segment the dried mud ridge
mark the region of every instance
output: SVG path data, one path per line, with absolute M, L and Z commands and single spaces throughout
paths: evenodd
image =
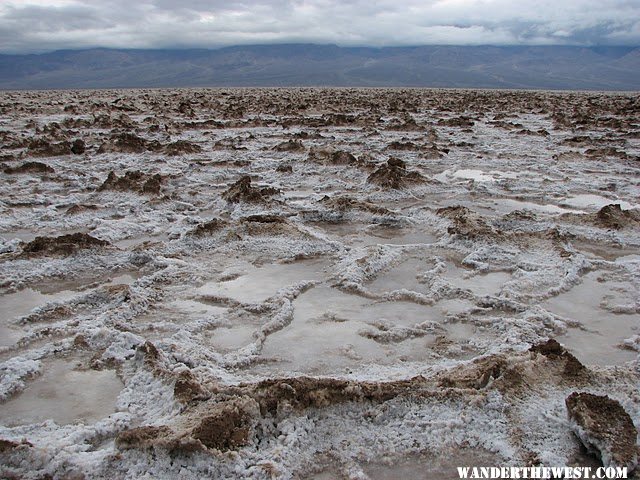
M 433 455 L 464 463 L 464 451 L 489 453 L 495 465 L 571 465 L 582 462 L 581 444 L 591 449 L 592 461 L 635 468 L 640 410 L 638 364 L 640 345 L 640 212 L 637 191 L 640 168 L 640 96 L 634 94 L 378 89 L 238 89 L 0 92 L 0 307 L 7 318 L 0 318 L 0 402 L 0 478 L 314 478 L 377 478 L 372 465 L 410 465 L 423 477 Z M 63 362 L 87 372 L 110 373 L 118 380 L 112 392 L 92 383 L 73 395 L 80 402 L 94 392 L 105 402 L 91 402 L 92 421 L 74 407 L 69 424 L 56 416 L 70 406 L 64 398 L 32 399 L 41 418 L 28 420 L 12 412 L 43 384 L 64 382 L 51 366 Z
M 108 246 L 109 242 L 94 237 L 88 234 L 82 233 L 75 233 L 53 237 L 37 237 L 32 241 L 25 244 L 22 248 L 22 256 L 29 257 L 51 255 L 49 256 L 66 255 L 70 255 L 80 250 Z
M 213 386 L 209 389 L 199 383 L 191 374 L 184 372 L 171 380 L 172 374 L 162 367 L 161 353 L 150 342 L 139 349 L 139 357 L 157 376 L 174 384 L 174 396 L 186 406 L 180 417 L 171 425 L 143 426 L 121 432 L 115 440 L 120 450 L 156 448 L 165 449 L 175 456 L 210 449 L 220 451 L 235 450 L 260 441 L 257 437 L 265 433 L 256 426 L 265 422 L 277 424 L 293 412 L 303 412 L 310 409 L 323 409 L 344 403 L 379 404 L 401 397 L 417 402 L 442 401 L 467 397 L 485 396 L 495 389 L 505 396 L 524 400 L 542 385 L 551 383 L 557 387 L 580 388 L 599 375 L 590 371 L 556 341 L 552 339 L 529 348 L 530 354 L 521 354 L 511 358 L 500 355 L 486 357 L 428 378 L 421 376 L 399 381 L 378 382 L 305 377 L 273 379 L 232 387 Z M 567 409 L 578 436 L 602 461 L 605 466 L 626 466 L 631 473 L 637 465 L 636 429 L 628 414 L 618 402 L 605 396 L 574 392 L 566 398 Z M 522 459 L 529 453 L 522 451 Z
M 112 170 L 98 190 L 101 191 L 107 190 L 126 191 L 131 191 L 146 194 L 158 195 L 164 178 L 159 174 L 151 175 L 147 175 L 139 171 L 131 171 L 127 172 L 119 178 Z
M 242 177 L 225 191 L 222 195 L 224 199 L 232 203 L 244 202 L 255 203 L 266 202 L 271 197 L 278 194 L 279 190 L 272 187 L 266 187 L 260 188 L 252 185 L 252 181 L 250 176 L 247 175 Z

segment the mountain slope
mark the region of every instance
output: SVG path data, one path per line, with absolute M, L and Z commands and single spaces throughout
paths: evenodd
M 0 55 L 0 88 L 6 89 L 224 86 L 384 86 L 572 89 L 640 90 L 640 48 L 624 47 L 565 47 L 423 46 L 419 47 L 355 48 L 330 45 L 293 44 L 226 47 L 215 50 L 196 49 L 176 50 L 123 50 L 111 49 L 67 50 L 35 55 Z

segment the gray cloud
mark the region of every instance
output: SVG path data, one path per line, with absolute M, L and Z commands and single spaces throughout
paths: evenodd
M 473 45 L 478 44 L 513 45 L 565 44 L 570 45 L 640 45 L 640 3 L 636 0 L 478 0 L 384 0 L 373 2 L 358 0 L 263 0 L 239 2 L 212 0 L 4 0 L 0 2 L 0 51 L 8 53 L 37 52 L 66 48 L 105 47 L 147 48 L 184 47 L 215 47 L 238 44 L 302 42 L 381 46 L 435 44 Z

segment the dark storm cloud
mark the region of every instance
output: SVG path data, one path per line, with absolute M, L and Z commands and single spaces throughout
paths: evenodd
M 0 52 L 29 52 L 98 46 L 147 48 L 180 47 L 213 47 L 236 44 L 297 42 L 334 43 L 342 45 L 374 45 L 381 46 L 433 44 L 504 44 L 640 45 L 640 2 L 633 0 L 536 0 L 513 1 L 507 0 L 415 0 L 403 1 L 273 0 L 234 2 L 219 0 L 47 0 L 0 0 Z

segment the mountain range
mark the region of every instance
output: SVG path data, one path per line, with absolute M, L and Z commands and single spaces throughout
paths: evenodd
M 238 46 L 215 49 L 105 49 L 66 50 L 39 54 L 0 54 L 0 89 L 128 88 L 141 87 L 278 86 L 412 87 L 487 88 L 598 90 L 640 90 L 640 47 L 515 46 L 428 46 L 406 47 L 340 47 L 335 45 L 288 44 Z

